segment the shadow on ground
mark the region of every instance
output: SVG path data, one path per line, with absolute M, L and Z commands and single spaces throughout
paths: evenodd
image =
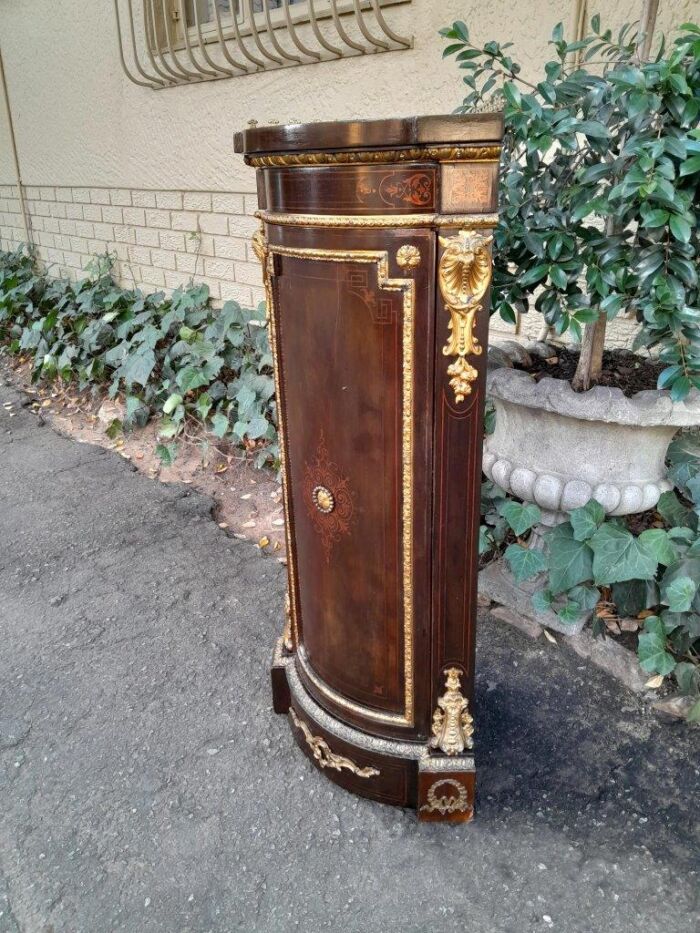
M 390 933 L 519 933 L 539 929 L 578 933 L 630 931 L 694 933 L 700 921 L 697 898 L 698 839 L 692 800 L 698 789 L 697 730 L 659 724 L 635 697 L 567 651 L 485 621 L 480 630 L 477 720 L 478 812 L 475 824 L 456 827 L 417 824 L 414 815 L 349 796 L 316 773 L 296 747 L 284 719 L 271 714 L 267 662 L 281 621 L 284 568 L 246 543 L 227 537 L 210 518 L 210 500 L 188 489 L 149 482 L 115 454 L 60 438 L 25 409 L 16 390 L 0 385 L 0 476 L 0 933 L 193 933 L 241 931 L 386 931 Z

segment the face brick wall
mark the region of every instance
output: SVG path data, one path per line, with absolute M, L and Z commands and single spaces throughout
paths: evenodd
M 108 252 L 116 256 L 115 275 L 122 286 L 137 286 L 147 291 L 172 289 L 191 281 L 208 283 L 214 304 L 233 298 L 245 307 L 253 307 L 264 300 L 260 267 L 252 251 L 251 238 L 259 225 L 253 214 L 257 207 L 256 196 L 246 193 L 127 189 L 27 186 L 25 192 L 31 234 L 39 260 L 52 275 L 79 278 L 85 275 L 86 267 L 95 256 Z M 0 249 L 12 250 L 26 239 L 16 186 L 0 185 Z M 524 342 L 538 338 L 544 321 L 538 313 L 524 315 L 517 330 L 496 316 L 491 321 L 491 340 L 515 337 Z M 630 347 L 637 329 L 633 320 L 620 317 L 608 329 L 607 346 Z
M 80 278 L 93 257 L 108 252 L 116 256 L 115 275 L 123 286 L 140 286 L 146 290 L 173 289 L 191 280 L 206 283 L 215 302 L 232 299 L 249 308 L 264 300 L 260 268 L 252 252 L 251 237 L 259 225 L 253 214 L 257 206 L 255 195 L 223 192 L 193 192 L 98 188 L 28 186 L 24 189 L 31 236 L 39 260 L 52 275 Z M 12 250 L 26 239 L 16 186 L 0 186 L 0 249 Z

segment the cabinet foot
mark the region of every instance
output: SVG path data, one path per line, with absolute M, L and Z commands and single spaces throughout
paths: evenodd
M 291 704 L 290 692 L 286 673 L 286 666 L 289 655 L 285 654 L 283 643 L 283 638 L 279 638 L 275 645 L 270 672 L 274 713 L 288 714 Z
M 297 743 L 316 768 L 335 783 L 354 793 L 385 803 L 417 809 L 419 819 L 427 821 L 463 822 L 472 819 L 474 796 L 474 761 L 470 754 L 452 757 L 431 755 L 425 743 L 387 739 L 365 733 L 341 722 L 319 706 L 306 690 L 296 670 L 294 655 L 285 652 L 280 638 L 275 650 L 272 667 L 273 701 L 275 712 L 288 713 L 290 727 Z
M 459 822 L 467 822 L 473 819 L 474 809 L 475 773 L 473 767 L 473 760 L 462 758 L 428 759 L 419 762 L 417 812 L 420 821 Z

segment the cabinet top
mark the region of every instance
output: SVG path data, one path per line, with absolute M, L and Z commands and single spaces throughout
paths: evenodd
M 259 153 L 282 153 L 346 149 L 364 149 L 378 147 L 499 143 L 503 135 L 503 113 L 480 113 L 467 115 L 422 116 L 381 120 L 347 121 L 335 121 L 299 124 L 255 126 L 234 135 L 234 150 L 247 156 Z

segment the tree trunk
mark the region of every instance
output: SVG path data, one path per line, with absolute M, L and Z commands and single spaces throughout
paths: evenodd
M 639 25 L 639 39 L 637 47 L 637 56 L 640 62 L 644 62 L 649 59 L 659 3 L 659 0 L 644 0 Z
M 588 391 L 599 379 L 602 371 L 603 355 L 607 322 L 607 316 L 602 312 L 595 322 L 585 326 L 578 365 L 571 384 L 575 391 Z M 640 62 L 647 61 L 650 54 L 659 3 L 659 0 L 643 0 L 639 26 L 639 39 L 637 47 L 637 55 Z M 619 231 L 611 217 L 606 223 L 606 234 L 613 235 Z
M 572 381 L 572 386 L 575 391 L 588 391 L 599 379 L 602 371 L 603 355 L 607 322 L 607 314 L 601 313 L 596 321 L 585 326 L 578 365 Z

